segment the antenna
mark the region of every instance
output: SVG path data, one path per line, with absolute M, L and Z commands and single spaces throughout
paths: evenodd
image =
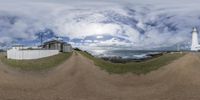
M 43 35 L 44 34 L 40 33 L 40 38 L 41 46 L 43 43 Z
M 180 46 L 181 45 L 177 44 L 177 51 L 180 51 Z

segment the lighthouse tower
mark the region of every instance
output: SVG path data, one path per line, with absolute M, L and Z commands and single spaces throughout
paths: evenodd
M 198 42 L 198 33 L 197 28 L 193 28 L 192 35 L 192 40 L 191 51 L 199 51 L 200 50 L 200 46 Z

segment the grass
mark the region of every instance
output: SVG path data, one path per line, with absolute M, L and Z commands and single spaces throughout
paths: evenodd
M 33 60 L 15 60 L 7 59 L 6 56 L 5 56 L 1 54 L 0 57 L 1 62 L 5 64 L 6 65 L 19 69 L 29 71 L 36 71 L 48 69 L 59 65 L 60 64 L 70 57 L 73 54 L 71 53 L 60 53 L 60 54 L 53 56 L 39 59 Z
M 101 69 L 105 70 L 110 73 L 115 73 L 120 74 L 130 72 L 137 74 L 145 74 L 154 70 L 156 70 L 161 67 L 168 64 L 173 61 L 185 55 L 185 53 L 175 53 L 173 54 L 167 53 L 159 57 L 154 58 L 146 61 L 140 62 L 131 62 L 123 64 L 121 63 L 114 63 L 107 61 L 104 60 L 99 58 L 96 58 L 91 55 L 87 53 L 82 51 L 77 51 L 86 57 L 94 61 L 95 65 L 99 66 Z

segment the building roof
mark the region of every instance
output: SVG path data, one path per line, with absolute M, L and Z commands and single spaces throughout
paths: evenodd
M 53 40 L 55 39 L 42 43 L 45 45 L 45 44 L 56 43 L 66 43 L 64 41 L 58 40 Z
M 195 27 L 194 27 L 192 32 L 198 32 L 197 28 Z
M 71 44 L 66 43 L 63 45 L 67 46 L 71 46 Z
M 62 41 L 64 40 L 58 40 L 54 39 L 43 43 L 43 45 L 54 43 L 60 43 L 66 45 L 70 45 L 72 44 L 67 44 L 69 43 Z
M 12 45 L 12 47 L 23 47 L 24 45 L 19 44 L 16 44 Z

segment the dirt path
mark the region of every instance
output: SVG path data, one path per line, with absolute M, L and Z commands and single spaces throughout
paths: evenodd
M 79 54 L 73 54 L 71 58 L 61 65 L 47 72 L 42 72 L 38 73 L 32 72 L 23 72 L 17 71 L 0 64 L 0 100 L 199 100 L 200 98 L 200 56 L 195 54 L 191 53 L 177 60 L 170 64 L 148 74 L 139 76 L 131 74 L 119 75 L 110 75 L 106 72 L 99 69 L 99 67 L 95 66 L 93 62 L 84 57 Z

